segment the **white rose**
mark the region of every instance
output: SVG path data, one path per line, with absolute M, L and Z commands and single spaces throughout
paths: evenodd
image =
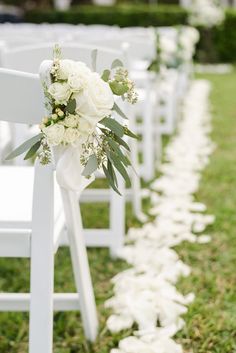
M 44 128 L 43 131 L 45 134 L 49 145 L 55 146 L 61 143 L 62 143 L 64 137 L 65 129 L 63 125 L 57 124 L 55 124 Z
M 73 128 L 77 126 L 79 121 L 79 117 L 75 115 L 70 114 L 70 115 L 67 116 L 63 121 L 64 126 Z
M 75 62 L 71 60 L 67 60 L 68 59 L 64 60 L 60 60 L 59 68 L 58 73 L 58 78 L 62 80 L 67 80 L 69 75 L 70 74 L 74 72 L 75 68 Z
M 79 74 L 81 73 L 74 73 L 70 74 L 68 78 L 68 85 L 69 85 L 72 92 L 78 92 L 84 89 L 87 85 L 87 81 L 86 76 Z
M 64 138 L 64 142 L 69 144 L 73 144 L 79 137 L 79 133 L 77 129 L 76 128 L 72 128 L 70 127 L 66 129 L 65 128 Z
M 99 74 L 95 73 L 91 73 L 88 78 L 88 85 L 86 89 L 82 92 L 78 94 L 74 95 L 77 104 L 76 111 L 78 114 L 84 117 L 91 117 L 97 122 L 102 119 L 102 118 L 111 114 L 111 110 L 114 104 L 114 97 L 109 85 L 100 78 Z
M 88 75 L 92 73 L 92 72 L 88 66 L 84 63 L 79 61 L 75 62 L 74 63 L 74 72 L 76 72 L 84 75 Z
M 94 131 L 96 127 L 96 123 L 94 123 L 93 119 L 86 118 L 84 117 L 80 117 L 79 124 L 79 130 L 82 135 L 87 136 L 94 132 Z
M 57 103 L 63 104 L 67 103 L 68 100 L 71 94 L 71 91 L 69 85 L 66 83 L 60 83 L 54 82 L 56 83 L 51 84 L 48 90 L 48 93 L 54 98 Z

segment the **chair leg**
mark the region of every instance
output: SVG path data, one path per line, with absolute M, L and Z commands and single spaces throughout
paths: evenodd
M 53 236 L 54 219 L 53 204 L 53 174 L 49 167 L 36 165 L 35 181 L 36 185 L 34 197 L 33 212 L 32 236 L 31 247 L 31 289 L 30 312 L 29 353 L 53 353 L 53 298 L 54 276 L 54 259 Z
M 43 253 L 33 254 L 31 262 L 31 290 L 30 313 L 30 328 L 29 349 L 29 353 L 53 353 L 53 300 L 54 266 L 54 255 L 53 251 L 49 254 Z
M 116 258 L 120 249 L 124 246 L 125 228 L 125 208 L 126 204 L 125 187 L 125 182 L 118 172 L 117 174 L 119 190 L 122 196 L 119 195 L 112 190 L 110 192 L 110 227 L 112 231 L 112 236 L 110 249 L 110 253 L 112 258 Z
M 83 232 L 82 223 L 77 194 L 74 192 L 61 189 L 64 207 L 68 233 L 72 263 L 76 286 L 79 293 L 81 313 L 85 334 L 87 339 L 92 342 L 96 339 L 98 331 L 98 321 L 95 301 L 92 283 L 91 279 L 87 254 Z
M 143 126 L 143 149 L 144 165 L 143 178 L 146 182 L 147 181 L 151 180 L 154 176 L 155 166 L 155 162 L 154 139 L 154 132 L 153 109 L 153 105 L 151 97 L 151 90 L 147 89 L 148 96 L 147 101 L 145 106 L 145 110 L 143 113 L 143 121 L 144 119 Z

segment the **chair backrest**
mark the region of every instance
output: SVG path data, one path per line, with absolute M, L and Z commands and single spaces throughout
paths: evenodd
M 12 69 L 34 73 L 37 73 L 40 65 L 43 60 L 49 60 L 53 58 L 53 53 L 54 43 L 46 43 L 38 45 L 21 47 L 13 50 L 4 49 L 2 54 L 2 58 L 3 66 Z M 74 43 L 70 43 L 66 44 L 61 44 L 62 54 L 62 58 L 85 62 L 89 66 L 91 67 L 91 54 L 94 49 L 98 49 L 97 60 L 97 71 L 101 72 L 105 69 L 109 69 L 113 60 L 117 58 L 118 59 L 122 60 L 123 58 L 122 52 L 114 50 L 108 48 L 98 47 L 94 45 L 87 45 L 83 44 L 79 45 Z
M 0 120 L 17 123 L 32 124 L 39 124 L 45 114 L 44 105 L 44 100 L 42 88 L 38 74 L 34 74 L 16 71 L 3 68 L 0 68 L 0 103 L 1 109 L 0 116 Z
M 120 35 L 116 38 L 108 39 L 90 39 L 90 43 L 93 43 L 93 45 L 102 45 L 105 47 L 111 48 L 114 50 L 125 50 L 129 61 L 132 63 L 132 61 L 141 60 L 153 59 L 155 56 L 155 43 L 149 38 L 144 39 L 140 37 L 135 37 L 128 35 Z

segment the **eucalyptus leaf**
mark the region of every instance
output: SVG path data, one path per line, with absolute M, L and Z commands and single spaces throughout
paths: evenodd
M 123 67 L 124 65 L 122 61 L 118 59 L 116 59 L 112 62 L 111 69 L 114 69 L 118 67 Z
M 139 136 L 135 134 L 130 130 L 126 127 L 125 127 L 124 131 L 125 130 L 124 134 L 130 137 L 135 138 L 135 139 L 140 140 L 140 137 Z
M 123 119 L 128 119 L 128 118 L 125 114 L 116 103 L 114 103 L 113 110 L 117 112 L 116 113 L 120 115 Z
M 116 81 L 113 81 L 109 83 L 110 87 L 112 91 L 115 95 L 120 96 L 124 95 L 128 90 L 129 89 L 127 85 L 123 84 L 120 83 Z
M 98 163 L 97 158 L 95 154 L 92 154 L 89 158 L 85 167 L 82 173 L 82 175 L 86 177 L 91 175 L 92 173 L 96 171 L 98 167 Z
M 37 152 L 41 145 L 41 141 L 37 141 L 28 151 L 24 158 L 24 160 L 27 160 L 35 156 L 36 152 Z
M 121 196 L 121 194 L 115 184 L 114 181 L 113 177 L 108 170 L 104 164 L 102 164 L 102 167 L 105 175 L 107 179 L 109 184 L 113 190 Z
M 115 141 L 110 138 L 107 138 L 108 142 L 108 143 L 113 150 L 114 153 L 117 154 L 117 155 L 124 165 L 127 166 L 131 165 L 131 164 L 128 158 L 124 155 L 119 146 Z
M 130 184 L 130 179 L 125 167 L 124 166 L 115 153 L 111 152 L 108 155 L 108 157 L 113 164 L 114 166 L 122 176 L 126 182 Z
M 122 137 L 124 134 L 124 130 L 123 126 L 114 119 L 113 118 L 109 118 L 105 117 L 107 118 L 103 118 L 99 123 L 110 129 L 113 133 L 119 137 Z
M 68 103 L 66 107 L 66 111 L 70 114 L 74 114 L 75 113 L 76 105 L 76 101 L 75 99 L 71 99 Z
M 128 144 L 121 138 L 116 135 L 115 138 L 116 141 L 121 145 L 128 151 L 130 151 L 130 148 Z
M 101 78 L 106 82 L 108 82 L 110 75 L 111 71 L 109 70 L 104 70 L 102 75 Z
M 115 171 L 112 164 L 108 158 L 108 160 L 107 165 L 109 174 L 111 175 L 114 181 L 115 186 L 118 187 L 118 183 Z
M 33 137 L 26 141 L 10 153 L 5 159 L 8 160 L 15 158 L 25 152 L 29 150 L 34 144 L 42 139 L 43 135 L 42 133 L 39 134 Z
M 91 52 L 91 58 L 92 70 L 95 71 L 96 71 L 97 61 L 97 57 L 98 51 L 99 50 L 95 49 Z

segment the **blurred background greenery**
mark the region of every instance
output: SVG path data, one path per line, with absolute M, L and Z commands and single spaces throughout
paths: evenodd
M 93 24 L 116 25 L 123 27 L 136 26 L 169 26 L 184 25 L 188 23 L 188 10 L 180 5 L 177 0 L 158 0 L 158 5 L 155 0 L 106 0 L 107 3 L 113 3 L 113 5 L 107 6 L 101 6 L 97 4 L 105 1 L 97 0 L 71 0 L 70 9 L 62 11 L 55 8 L 56 0 L 0 0 L 0 4 L 15 6 L 20 10 L 18 18 L 14 18 L 13 22 L 50 23 L 59 23 L 84 24 L 88 25 Z M 225 8 L 225 19 L 223 23 L 217 26 L 210 28 L 198 27 L 201 35 L 200 41 L 198 44 L 195 59 L 200 62 L 206 63 L 227 62 L 236 62 L 236 8 Z

